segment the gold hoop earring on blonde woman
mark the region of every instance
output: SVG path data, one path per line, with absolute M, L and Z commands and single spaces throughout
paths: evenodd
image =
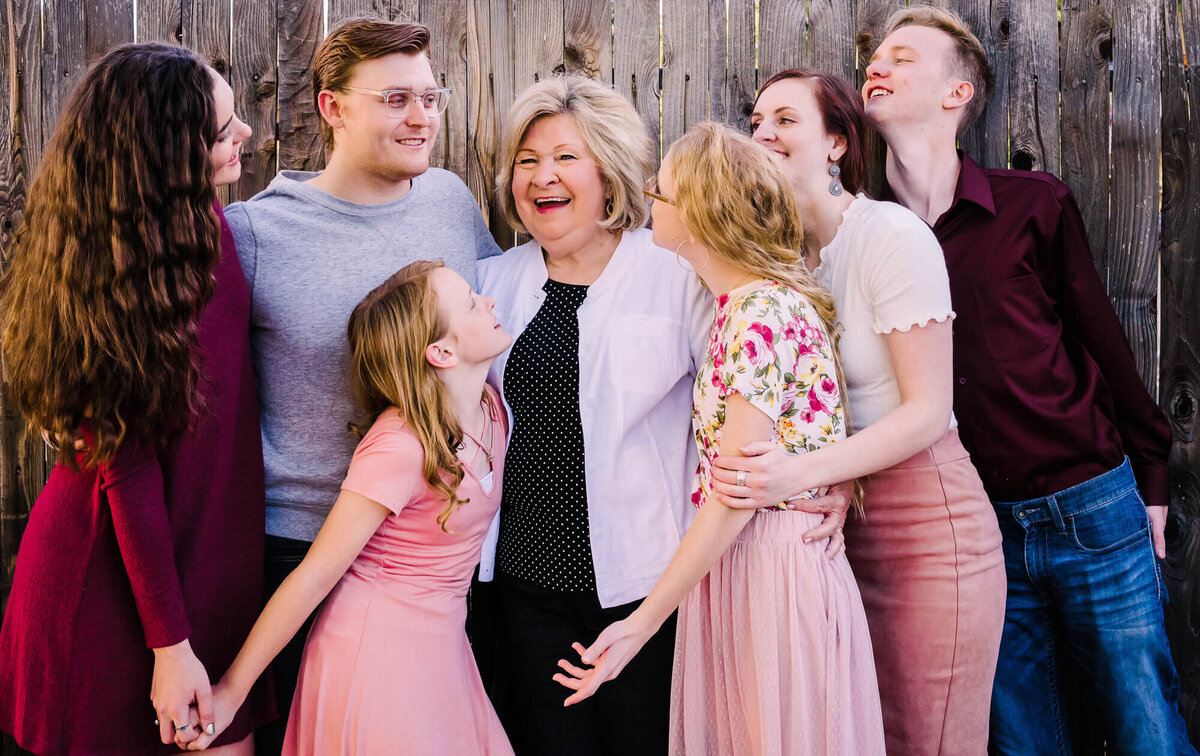
M 703 263 L 699 267 L 692 268 L 685 265 L 679 251 L 683 246 L 692 240 L 688 239 L 680 242 L 675 251 L 676 260 L 678 265 L 687 272 L 697 273 L 705 267 L 711 261 L 711 250 L 706 250 L 707 254 Z

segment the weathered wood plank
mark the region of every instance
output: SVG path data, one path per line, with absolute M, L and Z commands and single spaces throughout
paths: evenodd
M 441 117 L 441 126 L 431 159 L 433 165 L 452 171 L 465 181 L 467 174 L 467 119 L 468 99 L 466 51 L 467 0 L 439 0 L 423 3 L 420 8 L 421 20 L 430 30 L 430 51 L 434 75 L 439 85 L 450 89 L 454 92 L 447 110 Z
M 1012 0 L 1009 4 L 1010 52 L 1009 85 L 1010 161 L 1013 168 L 1025 170 L 1041 170 L 1060 174 L 1059 135 L 1059 56 L 1052 53 L 1058 49 L 1059 37 L 1056 0 Z
M 186 0 L 183 7 L 182 39 L 187 46 L 201 55 L 215 71 L 229 81 L 231 53 L 230 33 L 231 11 L 229 0 Z M 218 198 L 224 206 L 230 201 L 232 187 L 218 187 Z
M 1008 14 L 1008 3 L 1002 0 L 960 0 L 951 6 L 968 23 L 986 51 L 995 72 L 995 89 L 983 114 L 961 134 L 960 141 L 962 148 L 982 166 L 1004 168 L 1009 166 L 1010 128 L 1009 129 L 1012 79 L 1012 69 L 1027 67 L 1023 59 L 1014 56 L 1010 46 L 1011 19 Z M 1040 55 L 1053 55 L 1058 46 L 1056 39 L 1054 45 Z
M 164 41 L 172 41 L 178 43 L 191 44 L 184 36 L 184 5 L 191 0 L 139 0 L 136 11 L 134 37 L 137 42 Z
M 723 79 L 713 84 L 712 118 L 724 121 L 745 133 L 749 133 L 750 113 L 757 90 L 771 73 L 759 72 L 756 65 L 755 24 L 755 4 L 753 0 L 729 0 L 726 4 L 726 26 L 728 33 L 725 43 L 723 70 L 718 67 L 714 67 L 714 77 L 719 69 Z
M 278 165 L 279 169 L 320 170 L 324 164 L 324 149 L 318 126 L 318 117 L 312 102 L 312 63 L 322 34 L 322 0 L 277 0 L 278 68 Z
M 109 49 L 115 45 L 134 40 L 133 0 L 86 0 L 86 34 L 85 49 L 87 61 L 93 61 L 104 54 Z
M 60 112 L 75 84 L 87 66 L 85 50 L 86 29 L 85 25 L 84 6 L 76 0 L 51 0 L 43 5 L 43 45 L 41 88 L 42 119 L 45 140 L 49 139 Z
M 866 79 L 866 69 L 876 49 L 883 40 L 886 23 L 891 14 L 904 5 L 903 0 L 856 0 L 856 26 L 857 32 L 855 37 L 856 59 L 855 83 L 860 90 Z M 864 189 L 869 195 L 878 196 L 883 184 L 884 167 L 886 156 L 886 146 L 879 134 L 869 127 L 864 137 L 864 155 L 867 165 L 867 174 Z
M 611 85 L 613 81 L 612 7 L 610 3 L 596 0 L 564 0 L 564 64 L 568 72 L 580 72 Z
M 329 0 L 327 26 L 330 32 L 348 18 L 359 16 L 370 16 L 382 18 L 391 21 L 415 21 L 419 20 L 420 10 L 418 0 Z
M 232 41 L 229 79 L 235 95 L 235 104 L 239 117 L 251 127 L 253 134 L 243 148 L 241 178 L 230 190 L 230 201 L 247 200 L 265 187 L 275 175 L 277 168 L 277 105 L 276 32 L 277 10 L 275 0 L 232 0 L 232 25 L 236 32 Z
M 662 93 L 662 128 L 661 141 L 664 154 L 671 144 L 692 126 L 709 118 L 710 77 L 711 63 L 710 33 L 711 25 L 707 2 L 703 12 L 698 12 L 696 3 L 685 0 L 662 0 L 662 36 L 663 58 Z
M 805 55 L 806 27 L 806 0 L 759 0 L 759 28 L 758 63 L 760 83 L 779 71 L 803 64 Z
M 1159 198 L 1161 89 L 1162 11 L 1160 4 L 1131 2 L 1113 11 L 1114 74 L 1113 79 L 1112 170 L 1111 216 L 1108 247 L 1123 252 L 1110 258 L 1107 285 L 1118 315 L 1125 327 L 1141 375 L 1153 395 L 1157 397 L 1157 309 L 1160 202 Z
M 514 91 L 518 95 L 528 86 L 542 79 L 565 70 L 564 56 L 565 42 L 564 15 L 564 0 L 520 0 L 515 3 L 513 14 L 514 66 Z
M 657 0 L 616 0 L 614 10 L 614 85 L 617 91 L 628 97 L 645 122 L 653 144 L 660 146 L 660 90 L 659 85 L 660 67 L 660 20 Z
M 806 44 L 803 59 L 803 65 L 853 80 L 855 67 L 855 48 L 848 42 L 855 38 L 855 17 L 853 4 L 844 0 L 809 0 L 806 21 Z
M 1200 115 L 1194 109 L 1200 89 L 1194 62 L 1200 54 L 1200 3 L 1195 0 L 1163 0 L 1162 234 L 1163 348 L 1161 361 L 1162 403 L 1172 426 L 1174 443 L 1170 459 L 1172 498 L 1167 531 L 1168 556 L 1162 567 L 1170 598 L 1166 608 L 1166 621 L 1174 659 L 1182 682 L 1181 710 L 1194 743 L 1200 743 L 1200 432 L 1200 309 L 1195 292 L 1200 291 L 1200 202 Z
M 1062 111 L 1061 178 L 1072 189 L 1082 214 L 1098 270 L 1104 271 L 1107 265 L 1109 158 L 1108 135 L 1110 64 L 1112 53 L 1112 31 L 1108 0 L 1064 0 L 1061 11 L 1062 21 L 1060 54 Z
M 504 116 L 513 99 L 513 77 L 512 18 L 507 0 L 468 0 L 467 87 L 468 122 L 467 183 L 480 204 L 481 210 L 497 243 L 505 250 L 514 244 L 514 234 L 499 211 L 495 198 L 496 158 L 499 148 Z

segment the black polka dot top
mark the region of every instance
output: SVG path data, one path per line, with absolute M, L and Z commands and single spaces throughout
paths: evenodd
M 515 421 L 506 457 L 496 566 L 501 573 L 549 590 L 565 592 L 595 592 L 596 586 L 590 541 L 582 428 L 579 407 L 579 335 L 577 310 L 587 295 L 588 287 L 547 280 L 543 288 L 547 296 L 538 312 L 514 344 L 504 372 L 504 392 Z

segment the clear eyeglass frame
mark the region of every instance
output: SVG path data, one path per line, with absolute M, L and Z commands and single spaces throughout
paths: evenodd
M 402 117 L 408 113 L 414 102 L 420 102 L 428 115 L 441 115 L 447 108 L 453 91 L 447 88 L 437 88 L 418 93 L 412 90 L 400 89 L 377 90 L 359 87 L 346 86 L 342 89 L 354 92 L 377 95 L 381 98 L 390 116 L 396 118 Z
M 647 199 L 649 205 L 651 200 L 656 200 L 672 206 L 676 203 L 661 193 L 658 185 L 657 176 L 652 174 L 646 181 L 643 188 L 643 193 Z

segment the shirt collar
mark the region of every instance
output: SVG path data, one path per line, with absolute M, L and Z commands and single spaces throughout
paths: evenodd
M 985 172 L 970 156 L 959 150 L 961 166 L 952 203 L 944 217 L 957 207 L 962 200 L 970 201 L 991 214 L 996 215 L 994 198 L 988 178 Z M 886 178 L 879 198 L 884 201 L 898 202 L 895 193 Z

